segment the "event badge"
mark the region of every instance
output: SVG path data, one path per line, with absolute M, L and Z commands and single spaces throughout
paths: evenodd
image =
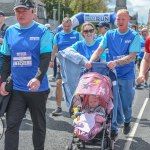
M 32 65 L 32 59 L 31 52 L 16 52 L 13 57 L 13 67 L 31 67 Z

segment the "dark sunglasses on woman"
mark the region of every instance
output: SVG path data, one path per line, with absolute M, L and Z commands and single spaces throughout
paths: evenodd
M 89 33 L 93 33 L 94 31 L 94 29 L 90 29 L 88 30 L 83 30 L 83 33 L 87 33 L 85 34 Z

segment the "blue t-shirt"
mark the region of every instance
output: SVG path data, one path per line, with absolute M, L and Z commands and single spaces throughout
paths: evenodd
M 75 43 L 76 42 L 82 40 L 83 38 L 80 33 L 74 30 L 70 30 L 72 31 L 68 33 L 66 33 L 62 31 L 57 33 L 54 37 L 54 39 L 53 44 L 58 46 L 58 50 L 63 50 L 68 47 Z
M 54 34 L 53 32 L 49 30 L 50 34 L 50 41 L 52 44 L 51 45 L 51 49 L 53 49 L 53 46 Z
M 44 25 L 38 23 L 33 21 L 33 22 L 29 27 L 25 28 L 23 28 L 18 24 L 13 25 L 9 27 L 5 34 L 5 36 L 3 44 L 1 48 L 1 53 L 5 55 L 11 56 L 11 72 L 13 80 L 13 89 L 21 91 L 24 91 L 29 92 L 29 87 L 27 87 L 28 82 L 33 78 L 34 78 L 37 72 L 40 62 L 40 54 L 53 51 L 52 50 L 52 44 L 49 39 L 51 38 L 50 32 L 48 30 Z M 47 75 L 45 75 L 41 83 L 41 85 L 38 91 L 44 91 L 49 89 Z
M 113 30 L 109 30 L 105 35 L 101 43 L 100 42 L 100 47 L 105 49 L 108 48 L 107 59 L 107 61 L 111 61 L 122 58 L 123 57 L 127 55 L 132 52 L 139 52 L 140 50 L 140 38 L 139 34 L 135 31 L 130 29 L 128 29 L 128 31 L 124 33 L 120 33 L 117 28 Z M 134 62 L 130 62 L 129 64 L 121 65 L 116 67 L 117 75 L 118 78 L 128 80 L 133 79 L 135 78 L 134 69 Z
M 101 41 L 96 39 L 91 45 L 87 44 L 85 40 L 84 40 L 77 42 L 71 46 L 73 48 L 82 55 L 85 56 L 89 61 L 91 57 L 94 52 L 98 47 L 100 42 Z M 106 60 L 106 55 L 107 54 L 103 53 L 100 58 L 103 60 Z
M 145 41 L 146 39 L 145 38 L 141 36 L 140 40 L 141 38 L 141 50 L 139 54 L 138 53 L 138 58 L 141 59 L 143 58 L 145 49 Z

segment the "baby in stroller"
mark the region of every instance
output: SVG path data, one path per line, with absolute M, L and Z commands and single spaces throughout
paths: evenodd
M 111 82 L 109 78 L 108 77 L 95 72 L 90 72 L 85 74 L 81 77 L 76 90 L 75 93 L 74 97 L 72 101 L 72 105 L 71 110 L 73 114 L 72 117 L 74 118 L 73 123 L 74 127 L 74 135 L 80 139 L 81 140 L 85 141 L 89 141 L 93 139 L 102 129 L 103 131 L 104 126 L 103 126 L 106 121 L 107 116 L 111 111 L 113 108 L 112 97 L 111 86 Z
M 105 122 L 105 109 L 102 107 L 100 98 L 96 96 L 92 95 L 85 95 L 85 97 L 87 100 L 87 105 L 85 105 L 85 106 L 79 114 L 77 111 L 75 115 L 78 117 L 74 119 L 73 123 L 74 127 L 75 125 L 74 134 L 82 140 L 88 141 L 94 138 L 98 132 L 102 129 L 103 122 Z M 80 110 L 80 105 L 79 105 L 74 108 L 79 108 Z

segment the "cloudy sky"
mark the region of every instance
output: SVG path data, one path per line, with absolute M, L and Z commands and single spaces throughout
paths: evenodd
M 148 19 L 148 15 L 150 7 L 150 0 L 127 0 L 127 8 L 129 11 L 130 15 L 132 15 L 136 13 L 137 11 L 138 13 L 138 19 L 139 23 L 145 23 L 147 24 Z M 113 7 L 111 8 L 115 7 L 114 5 L 116 4 L 116 0 L 111 0 L 111 4 L 110 7 Z

